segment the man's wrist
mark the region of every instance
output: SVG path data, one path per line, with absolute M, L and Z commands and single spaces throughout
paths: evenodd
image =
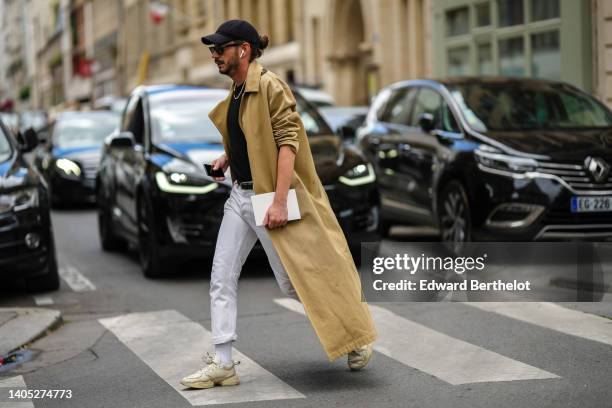
M 277 205 L 286 206 L 287 206 L 287 200 L 285 197 L 284 199 L 280 198 L 275 198 L 274 201 Z
M 276 192 L 273 200 L 277 205 L 287 206 L 287 193 L 283 194 L 278 192 Z

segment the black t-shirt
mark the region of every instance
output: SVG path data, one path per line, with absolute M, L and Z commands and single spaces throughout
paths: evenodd
M 229 163 L 232 180 L 240 182 L 251 181 L 252 179 L 245 136 L 239 124 L 239 113 L 241 100 L 244 94 L 243 87 L 247 84 L 243 83 L 241 86 L 237 86 L 231 98 L 227 119 L 227 124 L 229 136 Z

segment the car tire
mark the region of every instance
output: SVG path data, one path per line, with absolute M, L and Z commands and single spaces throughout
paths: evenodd
M 161 250 L 156 232 L 155 220 L 151 204 L 144 196 L 140 196 L 137 201 L 138 215 L 138 251 L 141 267 L 146 278 L 155 278 L 160 277 L 166 274 L 168 265 L 167 259 L 161 254 Z
M 115 234 L 111 215 L 109 207 L 101 194 L 98 194 L 98 228 L 100 243 L 103 250 L 109 252 L 118 251 L 124 248 L 125 242 Z
M 441 241 L 448 244 L 449 248 L 453 253 L 458 254 L 462 251 L 465 243 L 471 241 L 472 237 L 472 231 L 470 211 L 470 206 L 466 191 L 462 184 L 458 180 L 453 180 L 444 185 L 439 196 L 438 205 L 438 216 L 440 235 Z
M 47 272 L 43 275 L 26 279 L 26 286 L 29 292 L 39 292 L 54 291 L 59 289 L 60 283 L 54 240 L 51 230 L 49 250 L 48 263 L 46 268 Z

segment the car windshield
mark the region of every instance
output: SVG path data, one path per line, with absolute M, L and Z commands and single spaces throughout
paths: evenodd
M 209 112 L 224 98 L 223 94 L 211 96 L 204 96 L 199 92 L 190 92 L 179 96 L 160 99 L 151 98 L 151 123 L 153 140 L 158 143 L 202 142 L 209 143 L 221 143 L 223 138 L 208 116 Z
M 512 84 L 504 83 L 487 84 L 477 83 L 468 83 L 449 86 L 449 90 L 462 111 L 465 118 L 471 127 L 478 131 L 511 131 L 553 129 L 582 129 L 612 127 L 612 113 L 592 97 L 569 86 L 561 84 L 517 82 Z
M 46 115 L 42 112 L 30 111 L 26 111 L 21 114 L 20 119 L 20 126 L 24 129 L 30 127 L 34 128 L 36 130 L 42 128 L 47 124 L 47 120 Z
M 222 137 L 208 117 L 208 113 L 227 95 L 223 93 L 203 96 L 200 92 L 187 92 L 177 96 L 165 96 L 151 99 L 151 121 L 153 140 L 158 143 L 194 142 L 221 143 Z M 309 136 L 328 135 L 333 133 L 317 111 L 304 102 L 301 97 L 296 96 L 297 104 L 297 109 L 300 115 L 306 131 Z
M 10 143 L 8 139 L 8 136 L 2 126 L 0 126 L 0 163 L 5 161 L 9 159 L 11 156 L 12 152 L 12 148 Z
M 298 112 L 304 125 L 305 130 L 308 136 L 327 135 L 333 134 L 333 132 L 317 110 L 306 103 L 302 97 L 298 95 L 294 95 L 296 99 L 297 107 Z
M 104 115 L 73 116 L 59 119 L 54 129 L 54 144 L 59 147 L 82 147 L 87 146 L 100 145 L 108 135 L 112 133 L 114 129 L 118 127 L 119 123 L 119 115 L 104 114 Z
M 0 118 L 3 122 L 8 128 L 13 130 L 17 129 L 19 122 L 19 118 L 17 114 L 11 113 L 0 113 Z

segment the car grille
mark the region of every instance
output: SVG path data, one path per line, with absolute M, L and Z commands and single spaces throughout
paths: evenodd
M 612 172 L 606 181 L 602 183 L 595 183 L 591 178 L 582 164 L 568 163 L 559 163 L 545 162 L 539 161 L 537 171 L 541 173 L 554 175 L 559 177 L 573 189 L 578 192 L 597 192 L 612 191 Z
M 549 210 L 544 218 L 544 223 L 547 224 L 575 225 L 584 224 L 612 224 L 612 216 L 609 212 L 593 213 L 574 213 L 570 212 L 569 207 L 566 209 L 562 209 L 554 208 Z
M 81 167 L 83 171 L 83 175 L 85 179 L 91 180 L 95 180 L 99 166 L 100 160 L 97 156 L 94 158 L 89 158 L 80 160 Z

